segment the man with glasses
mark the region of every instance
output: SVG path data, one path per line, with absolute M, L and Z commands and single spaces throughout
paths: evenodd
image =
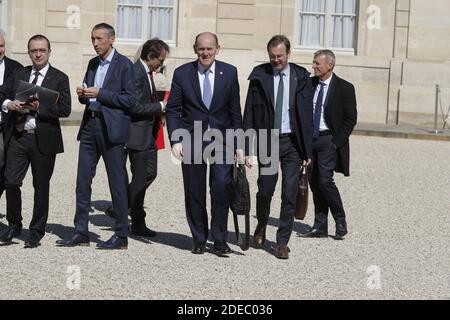
M 147 237 L 154 237 L 158 234 L 147 227 L 145 221 L 146 213 L 144 209 L 144 203 L 146 191 L 156 178 L 157 174 L 157 152 L 156 139 L 160 125 L 160 115 L 165 109 L 167 102 L 164 101 L 158 102 L 157 93 L 153 77 L 153 73 L 160 70 L 170 50 L 168 45 L 160 39 L 154 38 L 145 42 L 142 48 L 140 58 L 134 65 L 136 80 L 136 91 L 137 99 L 135 104 L 131 109 L 131 119 L 130 134 L 126 145 L 131 166 L 132 178 L 128 188 L 128 197 L 129 213 L 132 219 L 131 229 L 131 233 L 136 236 Z M 112 206 L 105 212 L 110 216 L 116 216 Z
M 9 118 L 4 125 L 5 143 L 7 147 L 7 160 L 5 169 L 8 229 L 0 238 L 0 245 L 11 245 L 13 238 L 18 236 L 22 233 L 21 196 L 21 187 L 28 168 L 31 163 L 34 191 L 34 199 L 33 216 L 30 226 L 30 232 L 25 244 L 25 248 L 35 248 L 39 246 L 41 238 L 45 235 L 45 229 L 47 221 L 49 208 L 49 194 L 50 180 L 54 169 L 56 154 L 64 152 L 59 117 L 69 117 L 71 110 L 71 102 L 69 82 L 67 75 L 48 64 L 51 51 L 50 41 L 44 35 L 35 35 L 28 41 L 28 51 L 32 64 L 14 75 L 14 81 L 8 82 L 2 89 L 0 93 L 0 102 L 3 112 L 9 113 Z M 41 102 L 37 99 L 31 99 L 27 101 L 14 100 L 21 80 L 59 92 L 59 98 L 55 103 Z

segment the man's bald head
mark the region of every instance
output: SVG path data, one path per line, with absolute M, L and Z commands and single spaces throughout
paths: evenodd
M 0 28 L 0 60 L 2 60 L 4 58 L 6 50 L 5 49 L 5 37 L 6 33 L 2 30 Z
M 195 39 L 195 43 L 194 46 L 197 46 L 199 41 L 204 39 L 205 38 L 213 38 L 215 41 L 216 46 L 218 46 L 218 39 L 217 35 L 211 32 L 205 32 L 198 34 Z

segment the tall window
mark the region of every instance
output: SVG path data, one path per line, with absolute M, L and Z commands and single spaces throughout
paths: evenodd
M 117 0 L 117 36 L 120 40 L 133 41 L 140 41 L 149 39 L 153 37 L 157 37 L 168 42 L 175 42 L 176 23 L 177 13 L 177 0 Z
M 296 24 L 295 36 L 297 44 L 303 48 L 321 48 L 325 47 L 329 48 L 340 49 L 346 51 L 353 51 L 356 44 L 356 31 L 357 26 L 356 21 L 358 0 L 296 0 Z
M 6 0 L 0 0 L 0 29 L 6 30 L 6 18 L 7 8 L 7 4 Z

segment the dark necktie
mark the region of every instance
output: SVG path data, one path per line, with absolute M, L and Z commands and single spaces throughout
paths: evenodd
M 151 95 L 151 102 L 156 103 L 154 102 L 158 102 L 156 91 L 156 88 L 153 77 L 153 72 L 151 71 L 148 73 L 150 77 L 151 89 L 152 90 Z
M 27 118 L 27 114 L 18 114 L 16 119 L 16 123 L 15 127 L 18 132 L 22 132 L 24 130 Z M 35 77 L 31 83 L 35 85 L 36 85 L 39 78 L 40 72 L 36 71 L 34 74 Z M 30 115 L 34 115 L 35 113 L 36 112 L 30 111 Z
M 204 72 L 205 77 L 203 85 L 203 101 L 208 110 L 210 109 L 212 98 L 212 92 L 211 83 L 209 79 L 209 73 L 211 72 L 209 69 Z
M 280 78 L 278 88 L 275 107 L 275 114 L 274 129 L 278 129 L 280 134 L 281 134 L 282 119 L 283 107 L 284 86 L 284 80 L 283 82 L 284 73 L 280 71 L 279 76 Z
M 319 133 L 321 116 L 323 100 L 324 91 L 324 87 L 325 83 L 319 81 L 320 89 L 316 102 L 314 112 L 314 138 L 318 138 L 319 137 Z

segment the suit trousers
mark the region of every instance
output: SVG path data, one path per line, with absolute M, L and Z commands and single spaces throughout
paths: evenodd
M 289 241 L 293 228 L 297 194 L 299 187 L 301 159 L 297 145 L 295 136 L 292 135 L 279 138 L 279 162 L 281 167 L 282 175 L 281 206 L 279 225 L 276 237 L 277 243 L 287 245 Z M 271 203 L 278 179 L 278 173 L 270 175 L 260 173 L 261 169 L 270 165 L 259 163 L 258 190 L 256 197 L 256 212 L 259 225 L 267 225 L 270 213 Z
M 6 163 L 6 149 L 5 151 L 3 132 L 2 124 L 0 124 L 0 197 L 2 196 L 6 186 L 5 185 L 5 179 L 4 174 Z
M 223 150 L 216 149 L 212 150 L 211 155 L 205 156 L 207 159 L 202 158 L 202 154 L 207 153 L 206 147 L 211 147 L 210 142 L 203 142 L 202 152 L 196 154 L 193 147 L 183 146 L 184 151 L 182 169 L 184 186 L 186 214 L 188 223 L 195 243 L 206 243 L 208 236 L 208 219 L 206 207 L 206 189 L 207 171 L 208 165 L 205 161 L 209 162 L 210 173 L 209 174 L 209 183 L 211 199 L 211 235 L 213 240 L 226 241 L 228 236 L 228 216 L 230 203 L 230 199 L 232 175 L 232 165 L 227 159 L 234 153 L 233 148 L 224 146 Z
M 106 127 L 103 118 L 97 117 L 88 119 L 81 133 L 80 140 L 76 192 L 76 210 L 74 222 L 75 226 L 75 233 L 87 236 L 88 234 L 89 213 L 91 208 L 92 181 L 96 171 L 96 167 L 100 158 L 103 158 L 107 174 L 109 187 L 116 217 L 115 226 L 115 234 L 122 238 L 128 236 L 128 209 L 127 188 L 128 182 L 126 168 L 126 153 L 124 148 L 124 144 L 113 144 L 108 141 L 107 136 Z
M 18 133 L 15 129 L 7 148 L 7 159 L 5 172 L 6 188 L 7 210 L 7 219 L 11 227 L 18 228 L 22 228 L 22 217 L 21 213 L 22 209 L 21 188 L 24 179 L 30 164 L 33 178 L 34 196 L 33 216 L 30 225 L 30 230 L 36 232 L 42 237 L 45 233 L 45 229 L 48 217 L 50 180 L 53 173 L 55 163 L 56 155 L 45 155 L 40 152 L 38 146 L 36 136 L 25 132 Z
M 312 189 L 315 212 L 314 228 L 324 231 L 328 231 L 328 225 L 327 221 L 329 208 L 336 223 L 341 223 L 345 224 L 345 213 L 340 194 L 334 182 L 334 170 L 336 166 L 337 154 L 332 139 L 332 135 L 319 136 L 314 142 L 313 147 L 313 164 L 309 170 L 311 191 Z
M 155 146 L 150 149 L 141 151 L 137 150 L 129 149 L 128 154 L 130 162 L 130 166 L 132 177 L 130 184 L 128 186 L 128 203 L 130 210 L 130 217 L 131 215 L 133 225 L 145 225 L 145 220 L 146 214 L 143 207 L 145 198 L 146 191 L 156 178 L 157 176 L 157 160 L 158 152 Z

